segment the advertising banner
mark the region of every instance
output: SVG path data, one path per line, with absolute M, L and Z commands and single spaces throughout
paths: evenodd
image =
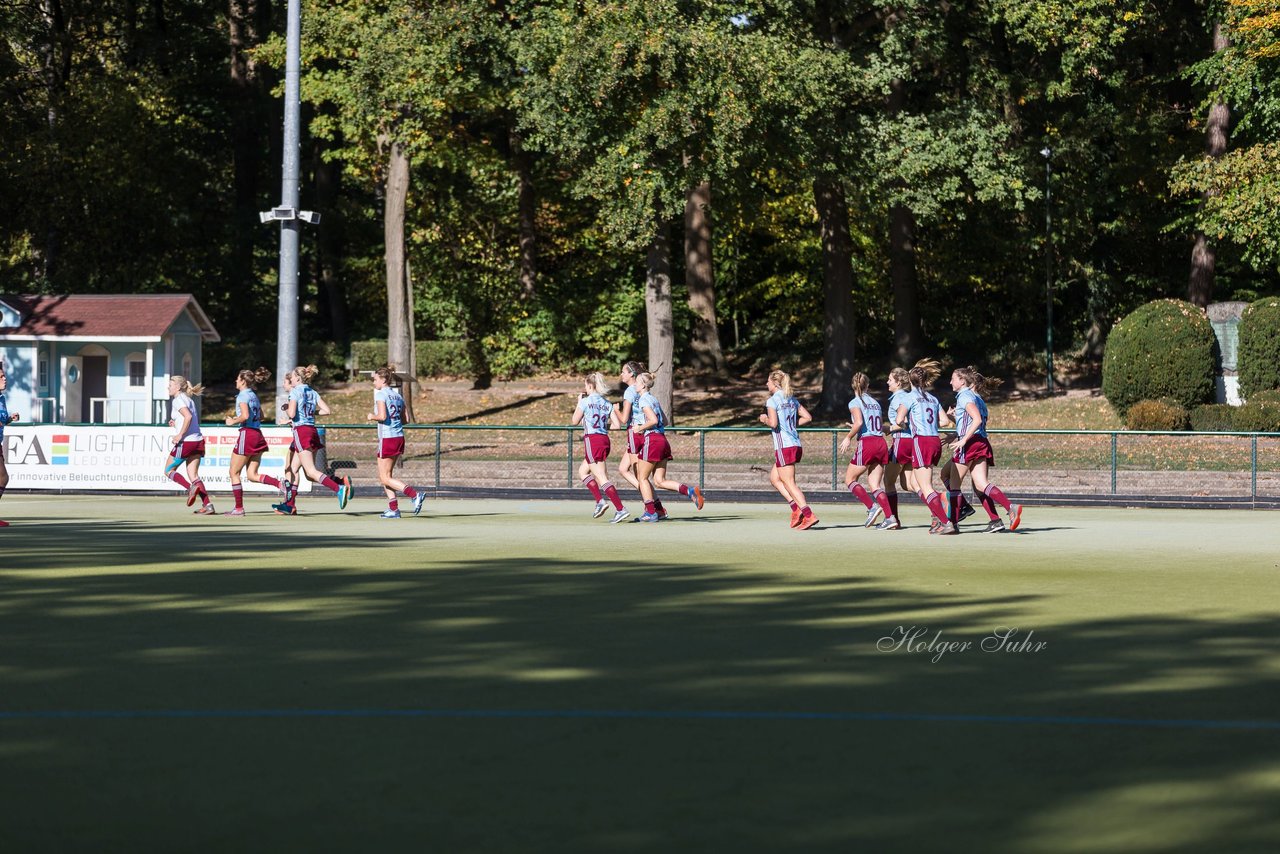
M 148 490 L 181 492 L 182 488 L 163 474 L 172 448 L 173 428 L 98 425 L 80 426 L 25 424 L 20 422 L 4 428 L 3 451 L 10 479 L 9 488 L 90 491 Z M 235 427 L 202 427 L 207 447 L 198 472 L 210 492 L 230 492 L 230 460 L 239 431 Z M 261 456 L 260 472 L 284 480 L 286 453 L 292 437 L 289 427 L 262 427 L 270 449 Z M 243 471 L 241 477 L 246 492 L 276 492 L 272 487 L 249 482 Z M 304 479 L 298 484 L 299 492 L 310 492 L 310 483 Z

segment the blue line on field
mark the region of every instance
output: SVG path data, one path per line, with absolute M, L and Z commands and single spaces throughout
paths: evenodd
M 1280 730 L 1280 720 L 1216 720 L 1067 716 L 940 714 L 921 713 L 696 710 L 529 709 L 251 709 L 55 710 L 0 711 L 0 721 L 40 720 L 271 719 L 325 718 L 336 719 L 416 718 L 421 719 L 492 719 L 697 720 L 974 723 L 1227 730 Z

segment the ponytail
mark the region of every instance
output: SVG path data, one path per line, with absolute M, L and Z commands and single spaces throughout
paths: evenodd
M 268 381 L 272 376 L 271 371 L 264 367 L 260 367 L 254 371 L 246 370 L 242 370 L 238 373 L 237 378 L 245 383 L 248 388 L 255 389 L 259 386 Z
M 178 383 L 180 392 L 189 396 L 200 396 L 205 387 L 201 384 L 192 385 L 186 377 L 179 375 L 171 375 L 170 379 Z
M 936 381 L 941 374 L 941 364 L 935 360 L 926 358 L 919 361 L 908 373 L 912 387 L 918 390 L 925 391 Z
M 984 397 L 1003 383 L 1003 379 L 992 377 L 985 377 L 972 365 L 955 369 L 955 374 L 970 388 L 980 396 Z
M 768 379 L 779 387 L 785 397 L 792 397 L 792 385 L 790 376 L 786 372 L 779 370 L 774 370 L 769 374 Z

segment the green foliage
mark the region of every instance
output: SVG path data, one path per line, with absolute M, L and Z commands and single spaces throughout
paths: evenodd
M 1190 413 L 1190 426 L 1193 431 L 1204 432 L 1229 432 L 1234 431 L 1233 414 L 1236 407 L 1226 404 L 1203 404 L 1192 409 Z
M 1130 430 L 1147 431 L 1178 431 L 1187 429 L 1189 422 L 1187 409 L 1175 402 L 1168 400 L 1140 400 L 1131 406 L 1125 416 L 1126 428 Z
M 1236 431 L 1243 432 L 1280 432 L 1280 402 L 1268 400 L 1250 401 L 1234 409 L 1233 418 L 1233 426 Z
M 1280 298 L 1272 297 L 1253 302 L 1243 312 L 1238 329 L 1239 337 L 1237 361 L 1241 396 L 1247 400 L 1252 401 L 1257 392 L 1280 387 Z
M 1103 363 L 1103 394 L 1122 417 L 1139 401 L 1168 397 L 1185 409 L 1209 401 L 1213 393 L 1215 366 L 1214 354 L 1215 340 L 1210 324 L 1202 311 L 1192 304 L 1178 300 L 1159 300 L 1142 306 L 1116 324 L 1108 338 Z
M 415 341 L 417 375 L 424 377 L 453 376 L 468 376 L 473 372 L 465 341 L 437 340 Z M 385 365 L 387 360 L 387 344 L 386 339 L 351 341 L 350 350 L 350 363 L 352 372 L 369 371 Z
M 1263 402 L 1280 403 L 1280 388 L 1274 388 L 1256 392 L 1249 398 L 1249 402 Z

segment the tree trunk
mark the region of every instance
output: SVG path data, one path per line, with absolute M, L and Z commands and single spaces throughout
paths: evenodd
M 340 274 L 343 249 L 343 224 L 339 212 L 342 170 L 339 163 L 326 161 L 323 155 L 324 143 L 315 140 L 315 188 L 317 205 L 323 216 L 317 231 L 317 276 L 324 299 L 325 311 L 332 340 L 344 346 L 350 343 L 349 324 L 344 286 Z
M 671 268 L 669 223 L 659 222 L 647 253 L 645 298 L 648 344 L 648 365 L 655 378 L 652 392 L 666 412 L 668 419 L 674 421 L 672 402 L 673 389 L 672 376 L 674 347 L 673 314 L 671 294 Z
M 513 162 L 518 179 L 519 265 L 519 283 L 521 297 L 527 301 L 536 295 L 537 265 L 537 230 L 536 226 L 537 198 L 533 174 L 532 158 L 524 148 L 518 131 L 513 130 L 510 135 Z
M 40 57 L 41 71 L 45 92 L 45 122 L 49 137 L 47 145 L 54 161 L 57 157 L 62 103 L 72 70 L 72 45 L 68 19 L 60 0 L 40 0 L 39 13 L 47 34 L 45 40 L 36 48 Z M 51 216 L 45 229 L 44 246 L 38 247 L 40 275 L 47 281 L 58 276 L 63 235 L 57 216 Z M 59 210 L 65 203 L 59 196 L 56 183 L 50 198 L 46 199 L 46 206 L 52 210 Z
M 229 113 L 233 173 L 232 180 L 234 213 L 230 259 L 229 301 L 226 307 L 232 326 L 247 324 L 252 301 L 236 298 L 235 294 L 247 292 L 254 282 L 254 254 L 261 227 L 258 217 L 261 189 L 263 116 L 260 107 L 259 79 L 251 51 L 259 45 L 257 23 L 259 19 L 258 0 L 229 0 L 227 23 L 229 40 L 232 105 Z
M 711 199 L 711 183 L 704 181 L 687 193 L 684 222 L 687 302 L 695 317 L 690 344 L 693 362 L 697 369 L 723 375 L 725 371 L 725 361 L 719 338 L 715 302 L 714 268 L 712 258 L 712 232 L 709 214 Z
M 900 203 L 890 206 L 890 243 L 889 250 L 891 283 L 894 297 L 895 356 L 900 365 L 912 365 L 922 355 L 924 344 L 919 312 L 918 284 L 915 251 L 916 224 L 914 214 L 907 206 Z M 887 103 L 889 115 L 896 115 L 904 109 L 906 94 L 903 79 L 892 79 Z
M 848 210 L 843 188 L 837 181 L 823 178 L 814 181 L 814 195 L 821 233 L 824 280 L 824 363 L 821 408 L 830 413 L 847 412 L 846 405 L 850 392 L 854 354 L 854 313 L 853 306 L 852 243 L 849 232 Z
M 1215 283 L 1216 247 L 1202 231 L 1196 231 L 1192 256 L 1187 300 L 1203 308 L 1211 302 Z M 1206 126 L 1206 153 L 1209 158 L 1218 159 L 1226 152 L 1228 130 L 1230 115 L 1228 105 L 1216 101 L 1210 108 Z M 1215 54 L 1220 54 L 1229 48 L 1229 40 L 1221 22 L 1215 22 L 1213 29 L 1213 49 Z M 1209 190 L 1202 196 L 1202 203 L 1209 198 Z
M 410 301 L 406 257 L 405 234 L 406 205 L 410 179 L 410 163 L 400 142 L 387 143 L 388 163 L 385 190 L 384 230 L 388 319 L 388 362 L 397 372 L 412 375 L 416 367 L 412 363 L 412 349 Z M 410 397 L 406 396 L 406 419 L 412 420 Z

